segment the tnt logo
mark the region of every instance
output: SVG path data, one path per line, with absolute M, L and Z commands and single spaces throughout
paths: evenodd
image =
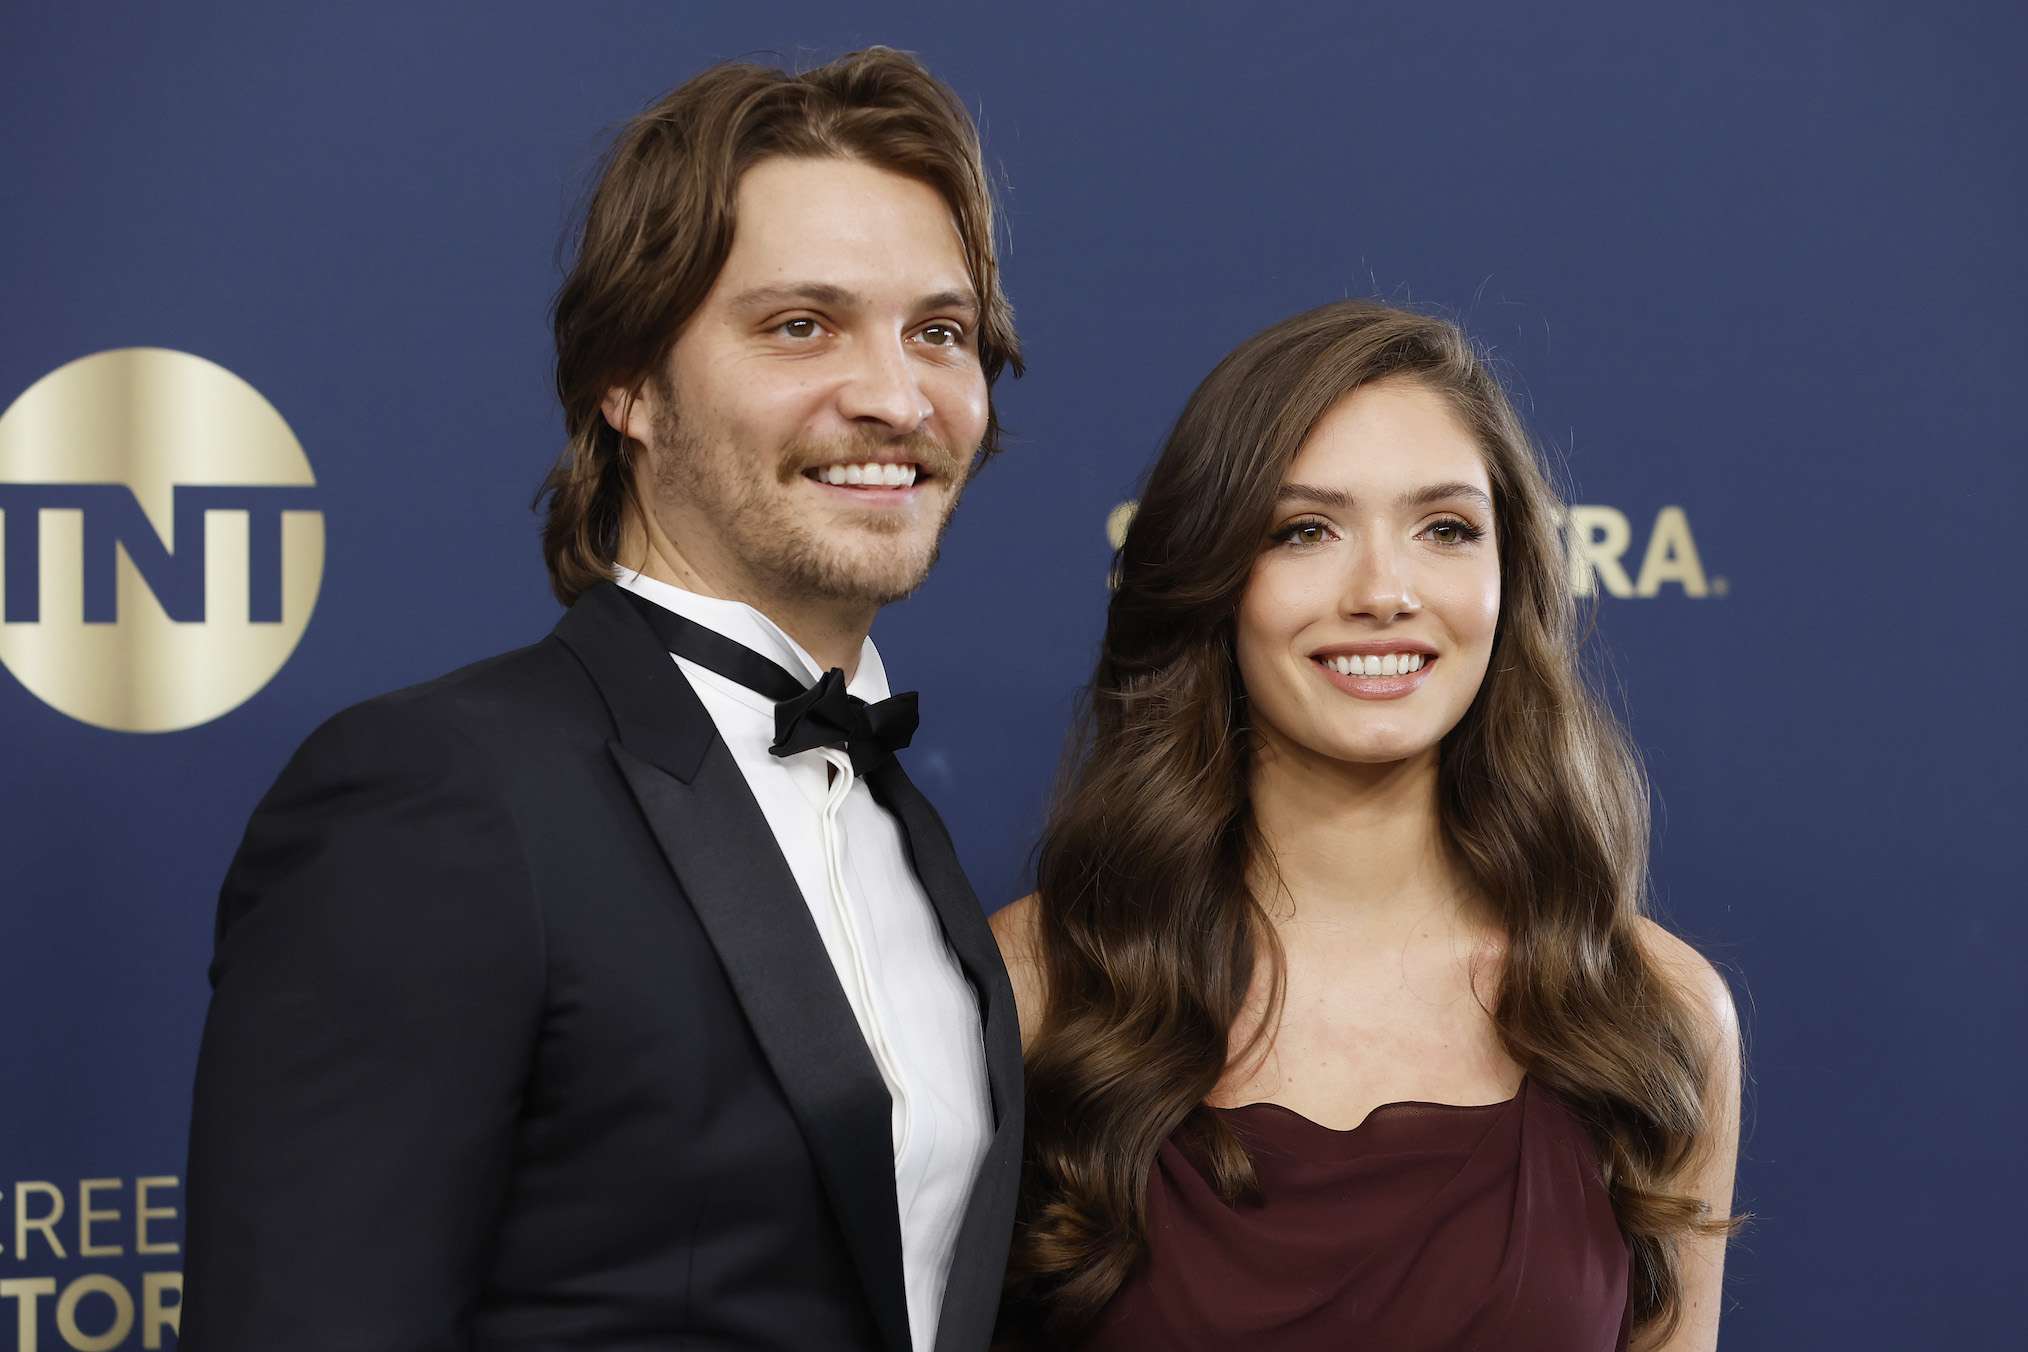
M 201 358 L 161 348 L 105 351 L 71 362 L 37 381 L 0 416 L 0 662 L 43 702 L 87 724 L 130 733 L 185 729 L 220 717 L 254 695 L 282 668 L 305 630 L 319 590 L 324 556 L 323 520 L 309 463 L 287 424 L 261 395 L 237 376 Z

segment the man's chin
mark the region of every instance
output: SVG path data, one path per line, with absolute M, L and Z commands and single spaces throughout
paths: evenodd
M 801 552 L 785 571 L 800 593 L 833 601 L 881 606 L 904 598 L 920 586 L 937 557 L 935 545 L 889 538 L 857 541 L 857 548 L 827 541 L 828 546 Z
M 904 599 L 920 587 L 927 575 L 933 559 L 903 566 L 869 567 L 843 571 L 833 577 L 841 595 L 876 605 L 885 605 Z

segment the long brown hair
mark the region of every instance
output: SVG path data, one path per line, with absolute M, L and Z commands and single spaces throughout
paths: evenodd
M 1667 1185 L 1710 1131 L 1702 1094 L 1708 1058 L 1691 1011 L 1641 949 L 1649 828 L 1646 783 L 1625 735 L 1579 673 L 1577 616 L 1558 532 L 1564 509 L 1498 380 L 1457 326 L 1440 319 L 1352 300 L 1297 315 L 1254 337 L 1226 358 L 1194 392 L 1156 462 L 1117 561 L 1117 584 L 1078 742 L 1040 846 L 1035 946 L 1048 1011 L 1028 1053 L 1028 1128 L 1021 1214 L 1008 1285 L 1014 1324 L 1064 1338 L 1084 1327 L 1119 1288 L 1143 1250 L 1147 1183 L 1159 1146 L 1179 1129 L 1192 1133 L 1229 1201 L 1247 1194 L 1254 1177 L 1245 1148 L 1218 1117 L 1198 1110 L 1228 1067 L 1229 1037 L 1258 973 L 1268 973 L 1270 1036 L 1282 984 L 1282 954 L 1249 880 L 1265 857 L 1248 802 L 1252 745 L 1233 650 L 1234 614 L 1265 537 L 1286 468 L 1321 417 L 1349 393 L 1376 380 L 1414 379 L 1444 398 L 1484 452 L 1493 494 L 1503 594 L 1489 671 L 1474 703 L 1439 748 L 1439 809 L 1449 848 L 1501 917 L 1507 956 L 1493 1017 L 1509 1055 L 1588 1123 L 1632 1258 L 1632 1308 L 1638 1326 L 1671 1325 L 1681 1300 L 1673 1240 L 1690 1229 L 1724 1226 Z
M 610 150 L 585 214 L 574 265 L 553 306 L 558 388 L 569 442 L 537 495 L 547 500 L 543 546 L 553 590 L 566 605 L 592 584 L 610 578 L 632 492 L 632 471 L 624 440 L 605 420 L 600 406 L 610 388 L 636 388 L 652 374 L 713 285 L 732 246 L 738 183 L 747 169 L 768 156 L 853 159 L 917 179 L 938 191 L 952 214 L 980 311 L 977 352 L 989 390 L 988 422 L 979 453 L 982 459 L 999 449 L 999 425 L 989 392 L 1003 369 L 1023 370 L 1011 309 L 999 280 L 992 196 L 975 127 L 956 95 L 909 54 L 874 46 L 798 75 L 750 63 L 722 63 L 691 79 L 630 121 Z

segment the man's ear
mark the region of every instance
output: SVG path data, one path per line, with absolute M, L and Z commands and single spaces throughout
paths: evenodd
M 651 394 L 645 393 L 640 383 L 630 387 L 613 386 L 607 390 L 601 404 L 601 411 L 607 423 L 625 438 L 645 446 L 648 442 L 648 432 L 653 423 L 654 408 Z

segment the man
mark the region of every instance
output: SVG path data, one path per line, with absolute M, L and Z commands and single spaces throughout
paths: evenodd
M 710 69 L 643 114 L 621 136 L 590 206 L 575 267 L 557 301 L 558 378 L 571 444 L 548 480 L 545 552 L 567 614 L 544 642 L 343 712 L 308 739 L 256 813 L 223 888 L 192 1134 L 183 1346 L 191 1352 L 581 1348 L 984 1349 L 990 1336 L 1017 1190 L 1021 1101 L 1015 1014 L 1005 974 L 945 831 L 892 756 L 913 728 L 912 695 L 895 701 L 867 630 L 880 607 L 918 586 L 972 465 L 995 447 L 990 385 L 1020 355 L 993 254 L 991 203 L 972 124 L 952 94 L 906 55 L 875 48 L 799 76 L 738 64 Z

